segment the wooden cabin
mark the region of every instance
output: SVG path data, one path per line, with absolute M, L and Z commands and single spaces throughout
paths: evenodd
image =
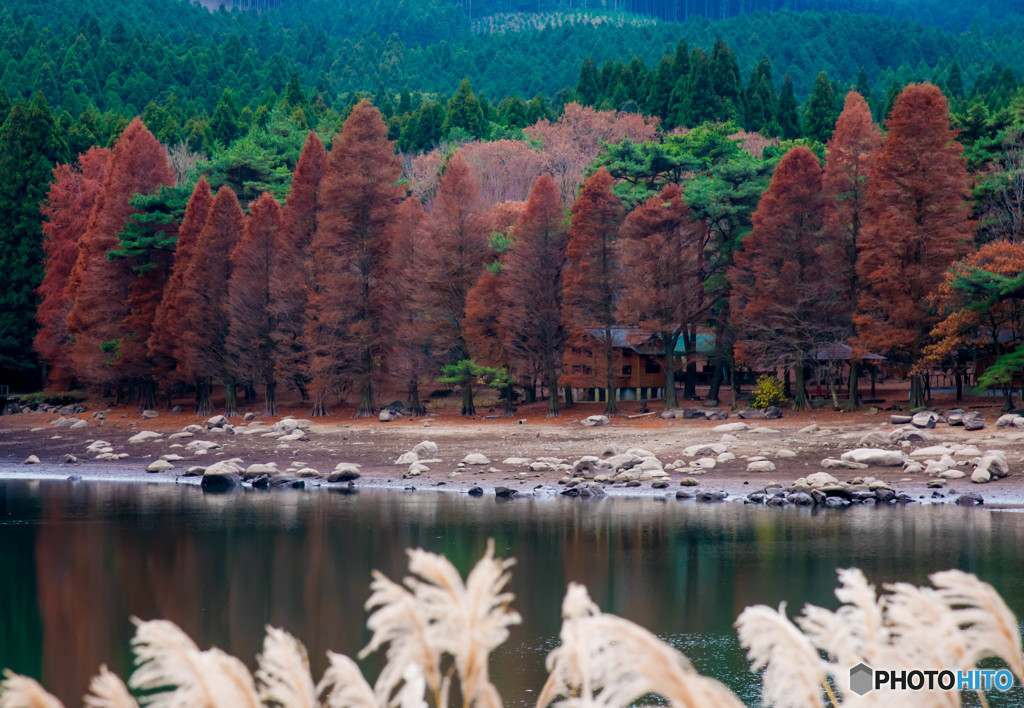
M 657 399 L 664 396 L 665 376 L 663 366 L 664 354 L 660 342 L 653 340 L 651 334 L 635 328 L 615 328 L 611 330 L 615 357 L 614 361 L 615 373 L 614 382 L 617 400 L 626 401 Z M 598 367 L 576 364 L 571 374 L 587 376 L 593 375 L 592 385 L 574 387 L 575 400 L 588 401 L 605 401 L 605 380 Z M 676 346 L 674 354 L 677 384 L 681 385 L 686 364 L 684 343 L 680 340 Z M 697 355 L 706 361 L 713 350 L 713 337 L 708 334 L 697 334 Z M 575 352 L 582 358 L 586 358 L 587 351 L 578 348 Z

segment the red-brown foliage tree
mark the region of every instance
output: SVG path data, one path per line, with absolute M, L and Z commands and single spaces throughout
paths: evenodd
M 619 413 L 615 398 L 615 353 L 612 330 L 616 327 L 616 305 L 621 287 L 617 242 L 624 215 L 623 207 L 612 191 L 613 180 L 608 170 L 602 167 L 585 182 L 580 195 L 572 207 L 566 265 L 563 275 L 563 319 L 568 338 L 563 359 L 563 383 L 570 386 L 591 387 L 599 380 L 605 383 L 606 415 Z
M 275 390 L 276 386 L 275 371 L 276 351 L 272 335 L 275 329 L 272 302 L 272 276 L 275 269 L 275 262 L 283 249 L 281 207 L 269 193 L 263 193 L 252 205 L 241 238 L 231 253 L 231 277 L 228 290 L 229 329 L 226 348 L 231 365 L 238 379 L 262 383 L 265 387 L 266 415 L 277 415 Z
M 245 225 L 245 216 L 234 192 L 227 186 L 222 186 L 214 197 L 185 274 L 181 289 L 181 300 L 185 326 L 178 355 L 184 370 L 198 381 L 197 414 L 212 415 L 211 387 L 213 379 L 220 379 L 225 385 L 225 415 L 237 415 L 236 378 L 227 353 L 227 343 L 230 321 L 228 292 L 231 270 L 230 255 Z
M 398 205 L 403 195 L 397 183 L 402 170 L 392 142 L 387 139 L 387 127 L 378 111 L 365 99 L 356 105 L 333 144 L 324 171 L 318 197 L 318 222 L 312 246 L 313 282 L 305 331 L 311 385 L 314 395 L 313 415 L 326 415 L 328 394 L 335 388 L 358 389 L 360 397 L 356 417 L 375 414 L 374 387 L 385 374 L 394 333 L 395 307 L 390 255 Z
M 153 319 L 153 333 L 149 339 L 149 353 L 155 374 L 165 385 L 168 408 L 172 407 L 174 388 L 188 379 L 178 350 L 190 325 L 182 289 L 186 273 L 195 251 L 200 234 L 206 222 L 213 199 L 213 194 L 205 176 L 201 176 L 191 194 L 179 230 L 171 275 L 164 289 L 162 299 Z M 201 388 L 197 383 L 197 394 Z
M 502 272 L 504 305 L 498 323 L 505 330 L 510 354 L 513 358 L 531 362 L 532 368 L 543 376 L 543 382 L 549 392 L 548 416 L 560 416 L 558 377 L 565 337 L 561 314 L 561 277 L 568 239 L 568 223 L 557 185 L 551 175 L 543 175 L 535 182 L 515 231 L 515 240 L 505 257 Z
M 418 199 L 409 196 L 399 207 L 392 251 L 392 272 L 396 274 L 395 287 L 395 300 L 402 305 L 398 310 L 393 356 L 395 365 L 391 368 L 397 384 L 408 386 L 409 407 L 414 416 L 424 415 L 426 411 L 421 401 L 419 387 L 421 381 L 430 371 L 429 335 L 420 324 L 416 311 L 412 304 L 416 299 L 421 284 L 417 271 L 420 260 L 423 256 L 423 232 L 427 217 Z
M 118 235 L 134 211 L 128 200 L 135 194 L 151 192 L 160 186 L 174 184 L 174 173 L 168 162 L 166 151 L 137 117 L 129 125 L 114 146 L 101 192 L 96 199 L 87 229 L 81 239 L 79 255 L 72 273 L 70 289 L 74 303 L 68 318 L 68 331 L 72 335 L 71 362 L 76 376 L 90 384 L 109 384 L 118 380 L 120 373 L 115 365 L 119 356 L 119 343 L 124 333 L 124 323 L 130 312 L 128 301 L 129 291 L 134 279 L 130 266 L 124 259 L 110 260 L 105 254 L 121 246 Z
M 873 120 L 867 103 L 857 92 L 851 91 L 846 96 L 845 105 L 829 143 L 823 186 L 826 196 L 826 227 L 830 242 L 829 247 L 823 255 L 828 260 L 831 273 L 843 287 L 840 296 L 851 339 L 855 333 L 852 316 L 856 312 L 861 286 L 857 273 L 858 245 L 866 220 L 869 178 L 881 140 L 881 132 Z M 851 363 L 848 406 L 852 410 L 859 404 L 857 383 L 858 377 L 856 348 Z
M 787 152 L 776 169 L 769 187 L 752 217 L 753 229 L 743 242 L 728 273 L 732 289 L 731 309 L 734 327 L 738 333 L 737 354 L 740 359 L 764 368 L 792 367 L 796 374 L 795 409 L 807 408 L 804 372 L 810 352 L 846 336 L 839 293 L 843 285 L 830 270 L 822 253 L 828 242 L 824 222 L 824 201 L 821 164 L 810 149 L 799 145 Z
M 110 154 L 110 149 L 93 147 L 79 157 L 76 165 L 58 165 L 53 172 L 53 180 L 42 208 L 45 262 L 45 274 L 38 291 L 41 301 L 35 317 L 40 327 L 34 341 L 35 349 L 47 363 L 46 385 L 49 390 L 68 390 L 74 383 L 68 349 L 67 317 L 71 306 L 69 283 L 72 269 L 78 257 L 79 239 L 86 229 L 96 198 L 102 186 Z
M 629 214 L 622 226 L 621 263 L 624 285 L 617 309 L 617 318 L 621 324 L 638 328 L 662 346 L 665 382 L 664 399 L 667 410 L 677 406 L 675 379 L 675 352 L 677 344 L 688 328 L 702 318 L 706 304 L 701 285 L 701 271 L 704 228 L 693 216 L 678 185 L 668 184 L 662 191 Z
M 951 129 L 947 103 L 939 88 L 927 83 L 910 85 L 900 94 L 886 123 L 887 131 L 870 177 L 868 219 L 859 244 L 858 273 L 863 282 L 855 324 L 863 344 L 894 356 L 910 367 L 911 381 L 910 408 L 924 406 L 924 395 L 918 361 L 938 317 L 927 299 L 943 281 L 945 269 L 967 248 L 975 229 L 970 217 L 968 180 L 961 145 L 955 141 L 956 133 Z
M 317 133 L 310 131 L 293 174 L 289 193 L 281 214 L 280 249 L 274 261 L 271 284 L 272 290 L 272 313 L 275 325 L 273 336 L 275 347 L 275 380 L 296 388 L 304 400 L 308 398 L 302 342 L 306 305 L 311 284 L 307 267 L 317 223 L 317 195 L 327 157 L 327 152 Z
M 424 241 L 418 269 L 420 283 L 414 304 L 420 324 L 425 329 L 437 369 L 446 364 L 452 364 L 468 357 L 469 352 L 462 324 L 468 292 L 480 276 L 486 256 L 490 229 L 489 215 L 480 199 L 472 169 L 457 153 L 449 162 L 439 187 L 424 235 Z

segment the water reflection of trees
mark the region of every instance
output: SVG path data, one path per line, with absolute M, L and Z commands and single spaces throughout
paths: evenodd
M 198 489 L 163 485 L 65 485 L 54 483 L 24 494 L 39 501 L 41 520 L 34 533 L 34 571 L 43 638 L 41 675 L 60 698 L 76 698 L 100 662 L 127 673 L 129 616 L 172 618 L 202 646 L 215 645 L 248 660 L 258 653 L 265 623 L 286 628 L 307 643 L 315 672 L 323 670 L 325 648 L 353 654 L 367 641 L 364 610 L 371 568 L 397 578 L 405 572 L 407 547 L 421 547 L 447 555 L 464 572 L 483 552 L 487 537 L 495 537 L 499 554 L 518 558 L 511 585 L 526 624 L 514 631 L 507 648 L 497 653 L 495 677 L 508 700 L 543 684 L 543 654 L 531 649 L 556 637 L 561 596 L 568 581 L 584 582 L 599 605 L 664 634 L 705 633 L 732 635 L 731 623 L 746 604 L 787 600 L 795 610 L 805 602 L 834 605 L 835 567 L 859 566 L 876 581 L 902 579 L 921 583 L 932 570 L 960 566 L 993 583 L 1018 614 L 1024 609 L 1024 578 L 1019 577 L 1024 516 L 952 508 L 862 509 L 831 513 L 643 500 L 520 499 L 510 504 L 452 494 L 385 492 L 345 496 L 325 491 L 203 495 Z M 728 658 L 730 673 L 744 673 L 739 650 Z M 0 525 L 0 549 L 10 548 L 10 530 Z M 2 644 L 30 642 L 23 631 Z M 5 597 L 7 606 L 27 601 Z

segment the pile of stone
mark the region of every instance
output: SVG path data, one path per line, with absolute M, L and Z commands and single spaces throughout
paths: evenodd
M 432 441 L 425 440 L 419 443 L 396 459 L 394 465 L 407 466 L 407 471 L 403 474 L 403 478 L 409 478 L 416 477 L 431 470 L 428 465 L 443 462 L 440 458 L 438 445 Z M 472 462 L 468 464 L 490 464 L 486 457 L 480 455 L 484 462 Z M 470 454 L 467 458 L 473 458 Z
M 748 502 L 773 506 L 820 506 L 826 508 L 841 508 L 856 504 L 873 505 L 877 503 L 907 503 L 913 501 L 911 497 L 896 490 L 889 484 L 874 477 L 858 477 L 843 483 L 827 472 L 817 472 L 798 479 L 787 487 L 777 483 L 766 485 L 763 489 L 749 493 L 746 498 Z
M 984 429 L 985 421 L 983 414 L 975 411 L 965 411 L 956 407 L 941 414 L 934 411 L 922 411 L 909 415 L 890 415 L 890 423 L 894 425 L 910 425 L 920 429 L 934 429 L 937 424 L 947 424 L 951 426 L 961 426 L 970 431 Z M 1005 423 L 1001 426 L 997 420 L 997 427 L 1004 427 Z

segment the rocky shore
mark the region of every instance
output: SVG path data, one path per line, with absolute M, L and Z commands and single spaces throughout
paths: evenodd
M 732 500 L 752 504 L 830 508 L 917 503 L 948 503 L 1011 507 L 1024 506 L 1024 416 L 959 410 L 925 411 L 912 415 L 814 413 L 809 417 L 744 409 L 733 415 L 719 408 L 689 408 L 652 415 L 608 419 L 581 406 L 574 415 L 552 420 L 492 418 L 467 422 L 455 417 L 410 418 L 395 414 L 390 420 L 310 419 L 292 416 L 269 419 L 251 413 L 230 419 L 218 415 L 203 419 L 184 413 L 86 411 L 79 405 L 0 416 L 0 476 L 139 479 L 198 484 L 213 492 L 239 488 L 430 489 L 504 497 L 561 495 L 585 499 L 610 495 L 638 495 L 707 502 Z

